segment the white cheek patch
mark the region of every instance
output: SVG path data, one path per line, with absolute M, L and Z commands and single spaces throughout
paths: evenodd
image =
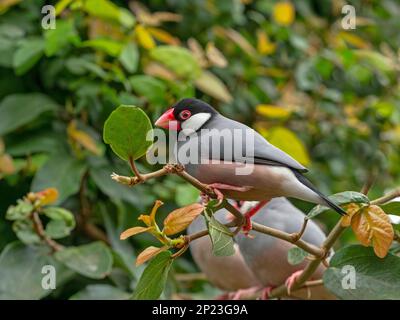
M 182 129 L 186 130 L 187 129 L 192 132 L 195 131 L 199 130 L 205 123 L 207 121 L 210 119 L 211 115 L 210 113 L 199 113 L 195 114 L 185 121 L 181 123 L 181 125 Z

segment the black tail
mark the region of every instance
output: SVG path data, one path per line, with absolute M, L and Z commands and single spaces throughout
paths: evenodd
M 341 215 L 346 215 L 346 211 L 340 207 L 331 200 L 326 196 L 316 189 L 314 185 L 305 177 L 299 172 L 295 170 L 292 170 L 295 175 L 300 182 L 312 190 L 316 193 L 325 201 L 327 206 L 331 208 L 337 212 Z

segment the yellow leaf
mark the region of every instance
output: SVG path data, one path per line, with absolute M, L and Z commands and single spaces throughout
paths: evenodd
M 163 232 L 167 235 L 172 235 L 180 232 L 186 229 L 190 224 L 197 216 L 201 214 L 204 208 L 202 204 L 196 203 L 175 210 L 170 213 L 164 220 L 164 227 Z
M 160 248 L 152 246 L 151 246 L 147 248 L 139 254 L 136 260 L 136 266 L 138 266 L 144 263 L 155 256 L 162 252 L 167 250 L 168 248 L 168 246 L 164 246 Z
M 8 10 L 10 7 L 15 5 L 22 1 L 23 0 L 3 0 L 1 1 L 0 2 L 0 13 L 2 13 Z
M 215 46 L 213 42 L 209 42 L 206 47 L 206 53 L 207 57 L 212 64 L 218 67 L 219 67 L 223 68 L 227 66 L 228 63 L 225 57 Z
M 135 28 L 135 34 L 137 38 L 138 42 L 143 48 L 147 49 L 151 49 L 155 47 L 156 46 L 155 42 L 153 38 L 146 28 L 142 25 L 138 24 Z
M 386 256 L 392 243 L 394 236 L 394 231 L 389 217 L 379 206 L 371 205 L 363 208 L 352 218 L 351 225 L 353 230 L 357 238 L 363 246 L 368 246 L 372 244 L 375 253 L 378 257 L 383 258 Z
M 282 126 L 277 126 L 267 130 L 260 130 L 260 132 L 270 143 L 279 148 L 290 155 L 302 164 L 307 166 L 310 162 L 309 155 L 304 145 L 300 139 L 296 135 L 296 134 Z
M 227 37 L 234 42 L 244 51 L 248 54 L 253 57 L 257 56 L 257 52 L 255 48 L 249 43 L 247 39 L 240 34 L 240 33 L 233 29 L 224 29 L 220 27 L 217 27 L 214 29 L 216 33 Z
M 154 205 L 150 214 L 151 221 L 154 222 L 155 222 L 155 216 L 157 211 L 159 207 L 163 205 L 163 202 L 159 200 L 156 200 Z
M 92 153 L 96 155 L 100 155 L 101 154 L 101 150 L 100 149 L 97 145 L 95 141 L 90 135 L 83 131 L 77 129 L 75 121 L 71 121 L 68 126 L 67 129 L 68 136 L 75 142 Z
M 152 223 L 151 219 L 149 215 L 140 215 L 138 218 L 138 220 L 142 221 L 145 225 L 150 227 L 152 224 Z
M 201 67 L 207 67 L 208 65 L 205 52 L 198 41 L 194 38 L 189 38 L 187 42 L 188 47 L 199 63 Z
M 256 106 L 256 111 L 261 115 L 265 116 L 269 118 L 278 119 L 284 119 L 288 117 L 291 113 L 291 110 L 289 109 L 277 106 L 264 104 L 261 104 Z
M 56 201 L 58 197 L 58 190 L 55 188 L 48 188 L 34 194 L 36 195 L 36 196 L 39 200 L 41 205 L 45 205 L 50 204 Z
M 130 237 L 147 231 L 153 228 L 151 227 L 143 227 L 137 226 L 139 227 L 133 227 L 126 230 L 120 234 L 120 240 L 124 240 Z
M 276 49 L 276 44 L 275 44 L 271 42 L 270 41 L 267 34 L 262 30 L 257 30 L 257 49 L 260 54 L 264 55 L 268 55 L 274 53 Z
M 360 209 L 361 208 L 358 204 L 354 203 L 351 203 L 345 206 L 347 214 L 342 217 L 341 220 L 341 225 L 342 227 L 346 227 L 350 226 L 352 218 Z
M 343 31 L 338 34 L 339 37 L 349 44 L 357 48 L 362 49 L 366 49 L 370 48 L 370 44 L 364 40 L 360 37 L 354 34 L 355 33 L 345 32 Z
M 2 154 L 1 156 L 0 154 L 0 173 L 4 173 L 5 175 L 9 175 L 14 173 L 15 171 L 15 169 L 12 157 L 10 155 L 6 154 Z
M 158 28 L 152 27 L 148 27 L 147 29 L 148 31 L 153 37 L 161 42 L 166 43 L 172 45 L 178 45 L 180 44 L 180 40 L 172 35 L 166 31 Z
M 292 3 L 288 1 L 282 1 L 275 4 L 273 10 L 273 17 L 277 24 L 284 26 L 288 26 L 292 24 L 295 18 L 295 9 Z
M 201 75 L 195 80 L 195 85 L 198 89 L 211 96 L 223 102 L 229 103 L 234 99 L 223 82 L 217 77 L 212 73 L 208 71 L 203 71 Z
M 145 65 L 144 68 L 144 73 L 150 75 L 154 77 L 157 77 L 171 81 L 176 81 L 177 77 L 173 72 L 166 68 L 162 65 L 156 62 L 151 62 Z
M 3 154 L 5 150 L 5 147 L 4 142 L 2 138 L 0 138 L 0 154 Z

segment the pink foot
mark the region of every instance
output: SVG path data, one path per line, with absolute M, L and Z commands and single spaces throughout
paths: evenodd
M 291 290 L 293 286 L 297 280 L 299 276 L 303 273 L 303 270 L 298 270 L 288 277 L 286 281 L 285 280 L 285 284 L 286 286 L 288 291 L 288 295 L 292 294 L 291 293 Z
M 267 203 L 269 202 L 267 201 L 260 201 L 260 202 L 244 214 L 245 219 L 246 221 L 243 227 L 242 228 L 243 232 L 247 235 L 252 228 L 251 218 Z
M 254 287 L 252 287 L 245 289 L 240 289 L 235 292 L 232 292 L 230 295 L 230 299 L 233 300 L 240 300 L 243 298 L 250 297 L 256 294 L 260 289 L 259 285 Z
M 262 292 L 261 296 L 261 300 L 269 300 L 270 298 L 271 291 L 276 287 L 274 286 L 267 286 L 269 287 L 265 287 Z
M 221 191 L 219 190 L 232 190 L 241 192 L 245 192 L 250 190 L 252 188 L 247 186 L 242 187 L 224 184 L 218 183 L 212 183 L 214 184 L 209 184 L 208 187 L 212 189 L 212 191 L 216 194 L 218 202 L 218 204 L 219 206 L 222 202 L 224 197 Z M 207 197 L 202 195 L 202 201 L 205 201 L 203 200 Z

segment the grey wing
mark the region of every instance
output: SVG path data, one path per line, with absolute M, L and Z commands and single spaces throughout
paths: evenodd
M 258 164 L 287 166 L 300 172 L 307 172 L 308 170 L 297 161 L 283 151 L 272 145 L 263 137 L 253 129 L 238 122 L 219 115 L 217 118 L 212 120 L 203 127 L 207 129 L 217 128 L 222 136 L 224 136 L 223 130 L 232 134 L 233 138 L 232 140 L 220 138 L 220 143 L 219 147 L 220 153 L 217 155 L 220 160 L 247 161 L 254 161 L 254 163 Z M 202 149 L 209 148 L 213 151 L 214 145 L 203 143 L 201 146 Z M 212 154 L 209 159 L 216 159 L 216 154 L 219 152 L 210 152 L 210 149 L 207 154 Z M 218 134 L 217 131 L 208 133 L 211 138 Z M 225 151 L 228 151 L 227 154 L 232 154 L 232 159 L 227 159 Z M 241 145 L 241 150 L 234 150 L 236 145 Z M 240 138 L 241 143 L 237 143 Z M 228 148 L 231 150 L 226 150 Z

